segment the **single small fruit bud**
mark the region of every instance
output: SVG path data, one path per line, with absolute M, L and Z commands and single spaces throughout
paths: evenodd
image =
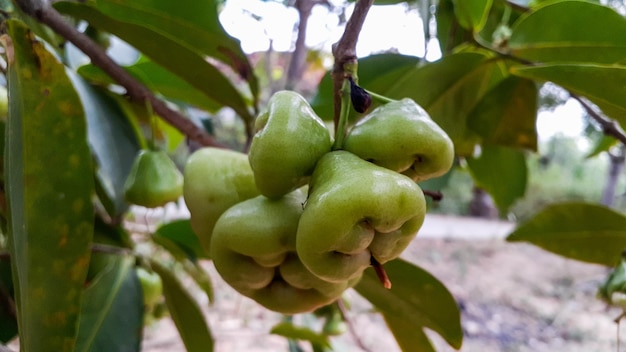
M 357 85 L 351 77 L 349 78 L 351 89 L 350 96 L 351 94 L 351 101 L 354 108 L 358 113 L 365 113 L 371 105 L 372 101 L 371 95 L 364 89 Z

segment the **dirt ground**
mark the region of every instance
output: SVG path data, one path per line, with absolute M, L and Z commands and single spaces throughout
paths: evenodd
M 615 309 L 609 309 L 595 298 L 597 287 L 607 273 L 607 268 L 568 260 L 524 243 L 506 243 L 502 238 L 514 225 L 509 223 L 475 221 L 470 219 L 430 216 L 421 234 L 404 253 L 404 258 L 423 267 L 444 283 L 453 294 L 461 308 L 464 333 L 463 352 L 516 351 L 522 352 L 565 351 L 571 352 L 626 351 L 626 342 L 622 342 L 618 351 L 618 334 L 626 340 L 626 328 L 622 328 L 620 334 L 613 320 L 621 313 Z M 287 343 L 283 338 L 268 334 L 270 329 L 282 317 L 261 308 L 252 301 L 239 295 L 223 283 L 209 263 L 207 267 L 216 287 L 216 304 L 211 306 L 199 295 L 216 341 L 216 351 L 288 351 Z M 332 339 L 333 351 L 381 351 L 392 352 L 400 350 L 378 313 L 373 312 L 369 303 L 352 291 L 345 293 L 352 303 L 348 318 L 353 331 Z M 164 352 L 185 351 L 172 321 L 166 319 L 147 329 L 143 352 Z M 435 333 L 427 332 L 439 352 L 454 351 Z M 310 316 L 296 316 L 295 323 L 311 323 Z M 310 350 L 303 343 L 304 351 Z

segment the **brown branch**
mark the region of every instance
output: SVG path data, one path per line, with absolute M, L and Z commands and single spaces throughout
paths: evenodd
M 348 316 L 348 310 L 342 298 L 340 298 L 336 301 L 338 307 L 345 322 L 348 328 L 348 330 L 352 336 L 356 344 L 362 351 L 369 352 L 371 351 L 363 342 L 360 338 L 352 321 Z
M 626 134 L 617 121 L 607 118 L 599 113 L 581 97 L 577 95 L 570 92 L 570 96 L 574 99 L 578 101 L 585 110 L 590 117 L 598 123 L 601 127 L 604 134 L 615 138 L 625 145 L 626 145 Z
M 67 23 L 59 13 L 47 3 L 32 0 L 28 1 L 17 1 L 24 12 L 49 27 L 65 39 L 73 44 L 89 57 L 94 65 L 100 68 L 116 82 L 126 89 L 126 93 L 133 101 L 145 106 L 146 100 L 150 103 L 154 112 L 189 138 L 205 146 L 212 146 L 226 148 L 224 144 L 220 143 L 202 129 L 176 111 L 169 108 L 164 101 L 159 99 L 146 87 L 111 59 L 102 48 L 86 36 Z
M 443 199 L 443 195 L 442 192 L 439 191 L 423 190 L 423 194 L 428 197 L 429 197 L 434 201 L 440 201 Z
M 286 89 L 293 89 L 297 88 L 297 82 L 301 80 L 305 68 L 307 49 L 305 45 L 305 42 L 307 34 L 307 25 L 312 12 L 313 7 L 319 4 L 323 4 L 329 7 L 332 5 L 326 0 L 295 0 L 295 7 L 299 15 L 298 27 L 294 50 L 287 70 Z
M 341 110 L 341 89 L 345 73 L 345 64 L 356 64 L 357 60 L 356 50 L 356 46 L 359 34 L 361 30 L 367 14 L 374 1 L 375 0 L 358 0 L 355 5 L 353 13 L 347 23 L 343 34 L 339 41 L 333 45 L 334 66 L 332 74 L 333 82 L 334 116 L 334 120 L 335 126 L 337 126 Z

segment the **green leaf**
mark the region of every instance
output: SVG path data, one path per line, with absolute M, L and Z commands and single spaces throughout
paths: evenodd
M 96 216 L 94 230 L 94 244 L 102 244 L 122 248 L 133 248 L 134 243 L 129 232 L 125 229 L 123 225 L 117 224 L 110 224 L 106 222 L 98 216 Z
M 328 336 L 314 331 L 309 328 L 305 327 L 296 326 L 290 322 L 280 322 L 272 327 L 270 331 L 271 334 L 282 336 L 289 339 L 300 340 L 308 341 L 312 343 L 320 346 L 324 348 L 331 348 L 331 345 Z
M 157 238 L 164 238 L 169 240 L 172 242 L 182 250 L 190 260 L 195 261 L 198 259 L 209 259 L 208 255 L 201 246 L 197 236 L 191 228 L 190 221 L 187 219 L 178 220 L 172 221 L 159 227 L 152 237 Z
M 507 237 L 507 241 L 512 242 L 522 241 L 531 243 L 546 250 L 565 257 L 586 262 L 610 266 L 616 265 L 619 261 L 621 253 L 626 247 L 626 217 L 621 214 L 601 205 L 572 202 L 555 204 L 548 206 L 542 210 L 531 219 L 521 224 Z
M 163 284 L 163 291 L 168 309 L 181 337 L 187 352 L 209 352 L 213 351 L 214 341 L 204 316 L 197 303 L 187 290 L 183 287 L 172 271 L 156 260 L 150 260 L 150 267 L 161 277 Z
M 216 1 L 181 0 L 174 2 L 167 0 L 136 0 L 131 2 L 120 0 L 90 0 L 88 3 L 105 15 L 118 21 L 150 29 L 160 36 L 179 43 L 191 50 L 196 51 L 203 56 L 210 56 L 228 65 L 242 78 L 248 81 L 254 97 L 258 95 L 258 84 L 251 65 L 241 47 L 239 41 L 226 33 L 219 20 Z M 120 31 L 118 36 L 125 41 L 134 34 L 124 31 Z M 174 53 L 164 51 L 160 54 L 166 59 Z
M 358 65 L 359 84 L 371 91 L 381 93 L 381 86 L 387 88 L 391 82 L 401 77 L 403 72 L 408 68 L 411 68 L 419 64 L 420 60 L 418 57 L 396 54 L 374 54 L 358 60 Z M 319 84 L 317 93 L 311 101 L 311 106 L 322 119 L 328 121 L 332 121 L 334 112 L 333 89 L 333 84 L 330 70 L 323 78 Z M 379 82 L 382 80 L 386 82 Z
M 460 313 L 453 297 L 444 285 L 428 272 L 417 266 L 401 259 L 397 259 L 386 263 L 384 267 L 392 283 L 392 289 L 385 289 L 372 269 L 366 270 L 362 279 L 355 287 L 356 291 L 368 300 L 380 311 L 385 315 L 400 319 L 411 325 L 416 329 L 426 327 L 433 330 L 439 334 L 454 348 L 460 348 L 463 337 L 460 320 Z M 418 335 L 416 341 L 420 341 Z
M 75 74 L 69 74 L 82 102 L 86 113 L 89 140 L 96 164 L 96 176 L 98 195 L 110 216 L 114 218 L 120 216 L 129 208 L 124 198 L 124 183 L 130 171 L 135 156 L 140 148 L 137 140 L 128 119 L 115 101 L 100 89 L 89 84 L 83 79 Z
M 479 141 L 479 137 L 475 132 L 468 128 L 468 116 L 491 89 L 507 76 L 506 68 L 500 61 L 491 59 L 491 56 L 480 52 L 464 52 L 447 56 L 436 62 L 412 68 L 404 73 L 402 78 L 396 80 L 387 89 L 379 92 L 390 97 L 398 99 L 406 97 L 412 98 L 428 112 L 434 121 L 438 123 L 448 134 L 454 142 L 457 155 L 472 155 L 475 144 Z
M 182 266 L 186 273 L 190 275 L 196 283 L 207 295 L 209 302 L 214 302 L 214 291 L 210 278 L 202 266 L 198 263 L 197 259 L 210 259 L 208 255 L 201 246 L 196 235 L 192 230 L 188 219 L 176 220 L 159 227 L 152 237 L 153 241 L 168 251 Z
M 65 14 L 85 20 L 97 28 L 107 31 L 123 39 L 157 63 L 186 81 L 192 86 L 201 91 L 218 103 L 231 107 L 246 121 L 252 121 L 253 117 L 250 112 L 243 97 L 221 71 L 207 61 L 203 55 L 188 47 L 182 42 L 163 34 L 153 27 L 147 27 L 128 22 L 121 21 L 116 17 L 107 16 L 91 5 L 66 1 L 54 3 L 55 8 Z M 180 6 L 177 2 L 176 6 Z
M 76 351 L 138 351 L 143 323 L 143 306 L 140 288 L 134 283 L 135 279 L 133 269 L 135 261 L 134 255 L 124 255 L 97 253 L 92 256 L 93 265 L 100 268 L 88 285 L 84 292 L 84 299 L 81 308 L 81 316 Z
M 622 34 L 626 32 L 626 19 L 621 15 L 609 7 L 585 1 L 560 1 L 540 7 L 535 11 L 529 12 L 519 18 L 512 28 L 512 32 L 509 42 L 510 54 L 516 57 L 538 62 L 552 62 L 556 61 L 565 62 L 613 63 L 622 60 L 626 57 L 626 37 Z
M 394 336 L 398 344 L 403 352 L 437 352 L 424 332 L 421 326 L 415 326 L 405 319 L 389 314 L 383 314 L 383 317 L 388 327 Z
M 8 57 L 9 111 L 6 129 L 6 146 L 5 155 L 7 203 L 10 215 L 8 229 L 20 330 L 20 345 L 23 351 L 73 351 L 76 340 L 82 290 L 87 272 L 93 234 L 93 213 L 92 197 L 94 193 L 93 168 L 90 150 L 87 141 L 87 127 L 81 102 L 65 72 L 64 66 L 56 60 L 21 22 L 10 20 L 6 22 L 11 41 L 7 46 Z
M 506 147 L 490 146 L 484 145 L 480 156 L 476 158 L 466 158 L 468 167 L 476 185 L 490 193 L 494 200 L 499 210 L 501 215 L 505 215 L 512 204 L 518 199 L 524 196 L 526 190 L 528 173 L 525 156 L 522 151 Z
M 454 48 L 462 43 L 467 42 L 472 39 L 472 33 L 461 27 L 456 17 L 453 0 L 440 0 L 438 3 L 436 12 L 437 36 L 442 54 L 446 56 L 452 53 Z
M 468 125 L 471 130 L 481 136 L 483 144 L 493 144 L 537 151 L 537 140 L 536 121 L 538 105 L 538 89 L 536 83 L 530 80 L 511 76 L 505 79 L 488 92 L 480 103 L 473 109 L 468 118 Z
M 186 102 L 187 103 L 210 112 L 216 112 L 221 106 L 203 92 L 198 90 L 181 78 L 166 70 L 161 66 L 149 60 L 143 60 L 133 65 L 125 67 L 128 72 L 143 83 L 151 90 L 159 93 L 170 100 Z M 90 64 L 79 67 L 78 73 L 90 81 L 105 85 L 116 83 L 111 78 L 98 67 Z
M 454 11 L 460 25 L 465 29 L 476 32 L 480 31 L 486 22 L 493 0 L 453 0 L 454 7 Z
M 596 142 L 592 150 L 587 154 L 586 158 L 591 158 L 596 156 L 604 152 L 609 151 L 613 147 L 618 144 L 618 140 L 611 136 L 604 134 L 603 133 L 599 139 Z
M 13 306 L 14 298 L 13 292 L 14 291 L 10 261 L 8 256 L 0 255 L 0 343 L 6 343 L 16 337 L 18 332 L 18 327 L 17 318 L 15 314 L 15 307 Z M 0 254 L 7 254 L 5 252 L 0 251 Z
M 599 106 L 606 114 L 618 120 L 622 126 L 626 126 L 626 100 L 622 97 L 626 96 L 626 66 L 610 65 L 578 64 L 545 64 L 547 65 L 530 66 L 526 67 L 518 66 L 511 68 L 511 74 L 536 80 L 553 82 L 575 94 L 582 95 Z
M 181 264 L 182 268 L 196 283 L 205 293 L 210 303 L 214 303 L 214 292 L 212 283 L 208 274 L 198 262 L 190 258 L 183 248 L 181 248 L 178 244 L 166 237 L 153 236 L 153 241 L 169 252 L 179 264 Z

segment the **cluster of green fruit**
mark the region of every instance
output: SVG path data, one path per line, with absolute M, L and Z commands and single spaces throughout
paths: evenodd
M 184 198 L 191 215 L 191 225 L 221 276 L 234 289 L 271 310 L 287 314 L 311 311 L 335 300 L 346 290 L 358 282 L 364 270 L 373 263 L 382 264 L 398 257 L 417 233 L 423 222 L 426 210 L 424 195 L 417 182 L 442 175 L 451 167 L 454 155 L 452 142 L 443 130 L 431 120 L 425 111 L 410 99 L 386 103 L 370 112 L 348 131 L 341 150 L 333 150 L 333 138 L 325 125 L 302 96 L 290 91 L 279 91 L 271 97 L 265 111 L 256 119 L 255 132 L 248 154 L 214 148 L 202 148 L 189 157 L 184 170 Z

